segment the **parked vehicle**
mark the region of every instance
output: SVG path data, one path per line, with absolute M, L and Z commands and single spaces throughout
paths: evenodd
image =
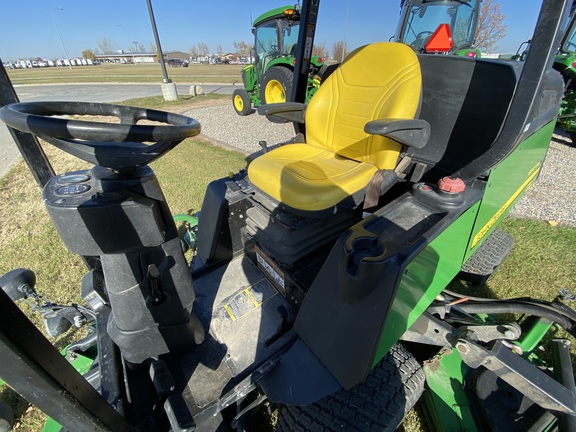
M 288 101 L 292 90 L 292 83 L 300 22 L 300 6 L 289 5 L 271 10 L 263 14 L 254 20 L 252 30 L 255 40 L 252 52 L 253 62 L 242 69 L 242 79 L 244 88 L 234 90 L 232 98 L 233 106 L 238 115 L 245 116 L 252 112 L 252 104 L 256 107 L 266 103 L 280 103 Z M 310 99 L 320 84 L 320 79 L 317 75 L 325 60 L 317 56 L 312 56 L 308 82 L 306 100 Z M 241 59 L 245 64 L 247 59 Z
M 168 59 L 167 62 L 170 67 L 187 67 L 189 66 L 189 62 L 185 60 L 174 58 L 170 59 Z

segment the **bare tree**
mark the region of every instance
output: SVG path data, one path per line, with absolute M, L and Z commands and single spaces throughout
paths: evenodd
M 344 59 L 348 53 L 346 43 L 343 41 L 339 41 L 335 43 L 334 42 L 332 53 L 333 60 L 334 59 L 340 62 L 344 60 Z
M 150 42 L 149 45 L 150 48 L 150 52 L 154 52 L 154 54 L 157 50 L 157 47 L 155 43 L 154 42 Z
M 135 46 L 136 52 L 142 53 L 146 52 L 144 51 L 146 50 L 144 45 L 140 43 L 139 43 Z
M 204 56 L 208 54 L 209 52 L 209 48 L 206 43 L 202 42 L 200 42 L 197 44 L 197 48 L 199 55 Z
M 196 46 L 192 46 L 189 50 L 189 53 L 192 58 L 194 58 L 198 57 L 198 50 Z
M 82 58 L 87 59 L 93 60 L 95 59 L 95 55 L 93 51 L 91 49 L 87 49 L 82 51 Z
M 223 53 L 223 49 L 221 45 L 218 45 L 217 48 L 217 53 L 218 57 L 222 57 Z
M 315 44 L 313 47 L 312 54 L 314 56 L 325 58 L 325 59 L 329 57 L 329 52 L 324 42 L 323 42 L 319 44 Z
M 475 35 L 475 46 L 483 52 L 492 52 L 498 48 L 497 43 L 500 40 L 506 35 L 507 25 L 504 24 L 505 16 L 501 11 L 499 3 L 495 0 L 483 0 L 481 10 L 479 16 L 477 29 Z
M 247 57 L 250 53 L 250 45 L 243 41 L 239 42 L 233 42 L 233 45 L 238 54 L 242 57 Z
M 104 54 L 109 54 L 114 53 L 115 49 L 113 42 L 107 37 L 99 37 L 97 41 L 98 47 L 100 52 Z

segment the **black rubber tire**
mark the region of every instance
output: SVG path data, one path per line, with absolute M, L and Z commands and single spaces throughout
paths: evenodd
M 246 116 L 252 112 L 252 102 L 249 96 L 247 91 L 244 89 L 236 89 L 233 93 L 232 98 L 233 106 L 237 114 L 241 116 Z
M 485 285 L 489 279 L 501 264 L 512 249 L 514 245 L 514 238 L 505 232 L 500 230 L 496 229 L 491 234 L 484 242 L 464 264 L 462 267 L 458 277 L 472 285 L 479 287 Z
M 284 90 L 285 96 L 288 101 L 291 94 L 292 88 L 293 72 L 286 67 L 278 66 L 273 66 L 265 73 L 262 79 L 260 87 L 260 98 L 261 104 L 272 103 L 277 103 L 280 101 L 266 101 L 266 88 L 271 81 L 274 80 L 281 84 Z
M 9 432 L 14 424 L 14 416 L 12 408 L 7 404 L 3 402 L 0 402 L 0 432 Z
M 366 380 L 347 391 L 342 389 L 335 393 L 305 407 L 289 406 L 282 407 L 276 428 L 276 432 L 312 431 L 395 431 L 406 415 L 418 400 L 423 392 L 425 379 L 424 371 L 414 357 L 400 344 L 396 344 L 369 374 Z

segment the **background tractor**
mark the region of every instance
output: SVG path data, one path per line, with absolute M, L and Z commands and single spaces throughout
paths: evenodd
M 475 33 L 479 15 L 481 0 L 466 0 L 462 1 L 446 0 L 402 0 L 401 5 L 401 16 L 394 40 L 410 45 L 415 51 L 423 53 L 445 53 L 475 58 L 480 54 L 479 50 L 473 48 Z
M 257 107 L 266 103 L 279 103 L 288 101 L 291 93 L 296 50 L 300 23 L 300 5 L 290 5 L 274 9 L 261 15 L 253 22 L 254 46 L 250 54 L 254 61 L 242 69 L 243 89 L 236 89 L 233 94 L 233 105 L 236 112 L 243 116 L 252 112 L 252 104 Z M 312 56 L 306 95 L 306 100 L 310 99 L 320 84 L 317 74 L 324 63 L 324 59 L 317 56 Z
M 554 69 L 558 70 L 563 76 L 565 84 L 565 92 L 558 119 L 558 124 L 569 133 L 573 143 L 576 145 L 576 50 L 576 16 L 572 7 L 572 18 L 570 24 L 567 28 L 554 62 Z

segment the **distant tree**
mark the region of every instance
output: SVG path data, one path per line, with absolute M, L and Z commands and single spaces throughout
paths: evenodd
M 114 53 L 115 49 L 113 42 L 107 37 L 101 37 L 97 39 L 97 44 L 100 52 L 104 54 L 110 54 Z
M 197 48 L 199 55 L 204 56 L 208 54 L 209 52 L 209 48 L 206 43 L 202 42 L 200 42 L 197 44 Z
M 492 52 L 498 49 L 497 42 L 503 38 L 506 34 L 507 27 L 504 23 L 505 15 L 501 12 L 500 5 L 496 0 L 483 0 L 478 20 L 478 24 L 475 36 L 475 46 L 483 52 Z
M 243 41 L 239 41 L 241 42 L 233 42 L 233 45 L 238 54 L 242 57 L 244 57 L 249 56 L 250 52 L 251 45 Z
M 312 55 L 320 57 L 325 58 L 325 59 L 329 57 L 329 52 L 324 42 L 323 42 L 319 44 L 316 44 L 313 46 Z
M 149 45 L 150 50 L 148 51 L 152 52 L 156 52 L 157 51 L 157 47 L 155 43 L 154 42 L 150 42 Z
M 82 57 L 85 59 L 95 60 L 95 55 L 93 51 L 91 49 L 87 49 L 82 51 Z
M 143 53 L 147 50 L 146 49 L 144 45 L 140 43 L 139 43 L 135 45 L 135 48 L 136 52 Z
M 222 57 L 223 53 L 223 49 L 221 45 L 218 45 L 217 47 L 217 51 L 218 57 Z
M 191 57 L 195 58 L 199 56 L 197 47 L 194 45 L 189 49 L 189 53 Z
M 346 43 L 343 41 L 339 41 L 335 43 L 334 42 L 332 53 L 332 58 L 340 62 L 341 61 L 345 58 L 348 53 Z

